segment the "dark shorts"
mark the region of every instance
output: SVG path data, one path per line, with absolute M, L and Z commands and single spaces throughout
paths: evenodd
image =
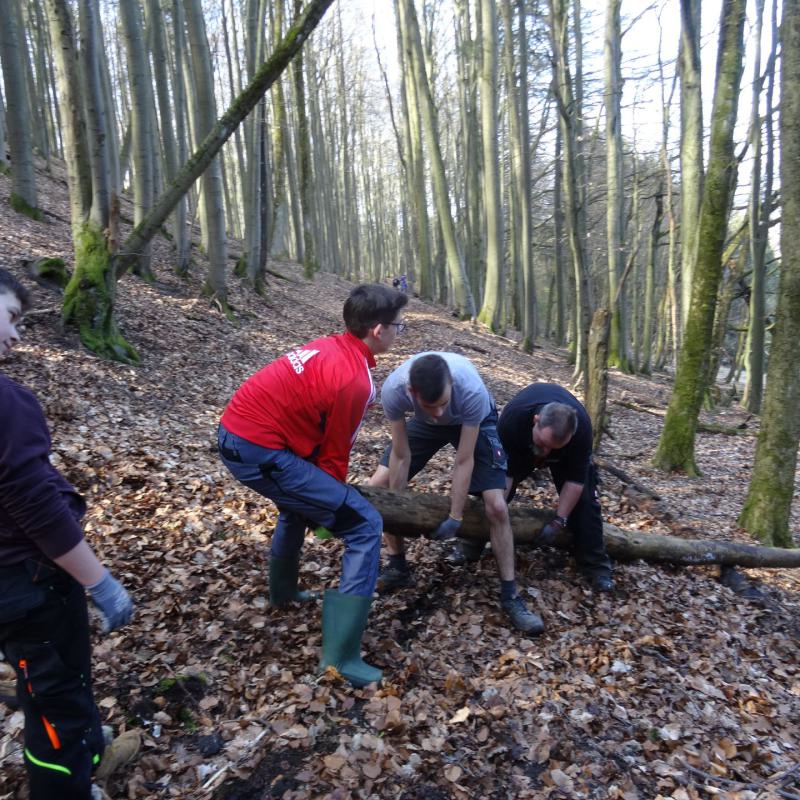
M 497 489 L 505 490 L 506 480 L 507 457 L 499 438 L 497 430 L 497 416 L 496 411 L 482 421 L 474 450 L 474 465 L 468 493 L 476 495 L 488 490 Z M 432 425 L 413 418 L 406 425 L 411 457 L 408 479 L 416 475 L 439 450 L 448 444 L 458 448 L 462 425 Z M 388 466 L 392 447 L 389 443 L 380 461 L 381 465 Z

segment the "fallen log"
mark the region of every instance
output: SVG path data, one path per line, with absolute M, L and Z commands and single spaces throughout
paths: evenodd
M 677 537 L 624 530 L 609 524 L 604 524 L 604 534 L 607 551 L 615 560 L 642 560 L 683 565 L 700 565 L 717 564 L 725 566 L 783 568 L 800 568 L 800 549 L 785 549 L 710 540 L 690 540 Z M 449 498 L 441 494 L 412 492 L 399 492 L 368 486 L 357 486 L 358 490 L 369 500 L 382 515 L 386 532 L 406 537 L 418 537 L 432 532 L 449 512 Z M 537 537 L 542 527 L 554 517 L 551 510 L 523 506 L 520 502 L 512 502 L 509 509 L 516 544 L 538 546 Z M 483 511 L 482 501 L 470 497 L 467 503 L 459 536 L 466 539 L 483 540 L 488 539 L 488 527 Z M 556 537 L 555 546 L 564 549 L 570 546 L 571 533 L 563 531 Z

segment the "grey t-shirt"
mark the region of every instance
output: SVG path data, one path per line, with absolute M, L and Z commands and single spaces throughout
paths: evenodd
M 384 382 L 381 393 L 381 400 L 385 415 L 391 421 L 397 421 L 410 412 L 419 420 L 428 424 L 443 425 L 459 425 L 478 426 L 489 414 L 494 406 L 494 401 L 475 367 L 467 358 L 459 354 L 444 352 L 434 352 L 447 362 L 453 382 L 450 402 L 442 417 L 434 419 L 425 414 L 417 405 L 409 389 L 409 374 L 412 363 L 418 358 L 432 353 L 420 353 L 405 362 L 391 373 Z

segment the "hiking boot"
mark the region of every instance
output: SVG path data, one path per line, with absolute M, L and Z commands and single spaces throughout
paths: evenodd
M 387 566 L 378 577 L 376 587 L 378 594 L 384 594 L 389 593 L 398 589 L 412 587 L 414 584 L 414 576 L 409 568 L 403 570 L 391 566 Z
M 141 750 L 141 733 L 137 728 L 118 735 L 104 751 L 99 765 L 95 772 L 95 779 L 105 781 L 115 772 L 132 761 Z
M 16 680 L 12 679 L 10 680 L 0 680 L 0 703 L 5 704 L 9 709 L 16 710 L 19 706 L 16 690 Z
M 593 592 L 607 594 L 612 592 L 614 588 L 614 581 L 610 576 L 604 575 L 594 575 L 589 580 L 591 588 Z
M 478 542 L 462 540 L 455 543 L 453 547 L 446 557 L 446 562 L 452 566 L 459 567 L 478 562 L 483 554 L 485 547 L 485 542 Z
M 501 600 L 501 606 L 515 628 L 519 631 L 533 635 L 540 635 L 544 630 L 544 624 L 541 617 L 529 610 L 522 599 L 519 595 L 515 595 L 514 597 L 508 600 Z

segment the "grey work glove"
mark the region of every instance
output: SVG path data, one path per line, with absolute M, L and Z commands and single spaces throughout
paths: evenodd
M 567 525 L 567 518 L 557 516 L 544 526 L 536 539 L 537 543 L 543 546 L 552 546 L 556 537 Z
M 435 541 L 446 541 L 454 538 L 462 524 L 461 520 L 457 520 L 449 515 L 434 531 L 429 534 L 428 538 Z
M 90 594 L 92 600 L 100 613 L 102 620 L 102 629 L 104 633 L 113 631 L 129 622 L 133 614 L 134 606 L 129 594 L 125 589 L 106 569 L 103 578 L 95 584 L 86 587 Z

